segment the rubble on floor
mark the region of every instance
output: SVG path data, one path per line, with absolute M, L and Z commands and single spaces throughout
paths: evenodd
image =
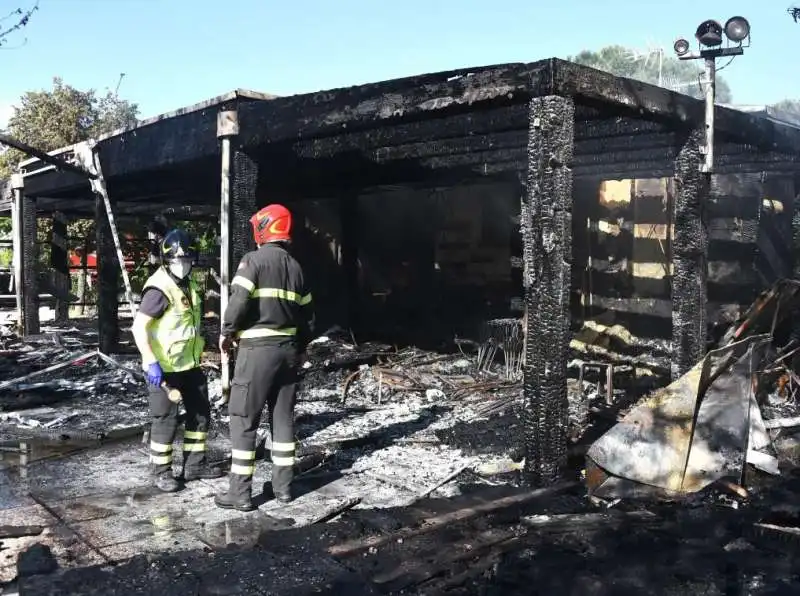
M 454 496 L 471 486 L 516 482 L 515 474 L 488 478 L 481 470 L 500 467 L 516 450 L 506 423 L 521 400 L 519 370 L 484 357 L 479 371 L 475 347 L 463 346 L 454 353 L 435 353 L 374 343 L 356 346 L 348 333 L 333 333 L 314 342 L 297 399 L 296 418 L 299 462 L 298 499 L 280 508 L 267 490 L 270 474 L 267 451 L 262 450 L 254 481 L 257 516 L 215 509 L 211 496 L 226 485 L 227 479 L 191 483 L 178 495 L 157 495 L 149 485 L 146 445 L 142 436 L 148 421 L 146 393 L 135 357 L 97 353 L 94 338 L 77 329 L 51 330 L 25 343 L 7 333 L 2 365 L 8 385 L 0 397 L 0 525 L 19 525 L 22 518 L 30 518 L 43 526 L 43 533 L 6 540 L 0 553 L 0 582 L 16 575 L 16 556 L 31 544 L 48 544 L 62 568 L 125 561 L 136 553 L 218 548 L 243 539 L 232 527 L 238 519 L 246 518 L 244 543 L 251 541 L 254 525 L 271 529 L 320 523 L 348 509 L 365 511 L 406 506 L 428 496 Z M 226 409 L 214 413 L 208 441 L 210 461 L 229 464 Z M 213 358 L 205 363 L 212 402 L 222 394 L 218 367 Z M 18 381 L 14 380 L 69 360 L 81 356 L 76 364 Z M 176 446 L 176 470 L 180 468 L 181 449 Z M 38 397 L 33 403 L 21 401 L 32 394 Z
M 114 355 L 114 363 L 100 355 L 68 369 L 62 379 L 40 375 L 37 389 L 52 401 L 19 409 L 19 396 L 31 393 L 28 381 L 0 394 L 0 528 L 15 538 L 0 538 L 0 583 L 19 575 L 18 555 L 36 545 L 34 560 L 50 571 L 46 546 L 59 571 L 20 577 L 20 593 L 63 594 L 98 593 L 133 594 L 162 585 L 162 591 L 235 594 L 306 593 L 506 594 L 536 586 L 541 592 L 618 593 L 724 594 L 732 585 L 751 594 L 777 593 L 799 577 L 791 564 L 800 514 L 792 495 L 800 480 L 788 468 L 782 447 L 800 428 L 794 426 L 793 379 L 786 381 L 784 391 L 757 393 L 765 428 L 780 460 L 782 475 L 769 476 L 748 465 L 744 489 L 736 482 L 710 482 L 692 495 L 656 502 L 633 495 L 621 500 L 588 498 L 579 481 L 551 492 L 518 487 L 523 454 L 516 440 L 517 408 L 522 407 L 519 370 L 462 341 L 449 354 L 373 343 L 357 344 L 350 334 L 339 330 L 313 343 L 296 407 L 296 437 L 299 442 L 295 501 L 280 507 L 270 492 L 269 435 L 263 431 L 254 481 L 256 511 L 246 514 L 214 508 L 212 495 L 226 486 L 227 479 L 194 481 L 175 494 L 158 494 L 150 485 L 142 431 L 148 421 L 144 385 L 121 367 L 138 368 L 135 359 Z M 634 402 L 647 385 L 614 377 L 609 398 L 607 373 L 595 361 L 575 360 L 568 387 L 573 452 L 637 407 Z M 46 336 L 29 343 L 6 337 L 15 354 L 0 354 L 2 364 L 17 377 L 95 348 L 89 336 L 60 347 Z M 214 413 L 209 438 L 209 459 L 226 465 L 230 460 L 225 409 Z M 218 367 L 212 358 L 206 364 L 212 401 L 221 395 Z M 13 358 L 45 354 L 18 373 Z M 84 390 L 85 375 L 99 380 Z M 568 472 L 579 479 L 580 466 Z M 80 592 L 88 584 L 95 592 Z

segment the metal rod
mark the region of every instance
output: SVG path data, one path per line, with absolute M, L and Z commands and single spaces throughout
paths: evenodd
M 14 148 L 32 157 L 38 158 L 41 161 L 52 165 L 63 170 L 69 171 L 93 180 L 97 175 L 77 165 L 68 162 L 60 158 L 50 155 L 44 151 L 31 146 L 0 132 L 0 143 Z
M 705 94 L 705 138 L 704 143 L 705 147 L 704 160 L 700 171 L 709 174 L 713 172 L 714 164 L 714 138 L 715 116 L 715 108 L 716 66 L 715 58 L 705 58 L 705 77 L 706 81 Z
M 131 315 L 135 317 L 136 313 L 136 307 L 133 300 L 133 294 L 130 280 L 126 266 L 119 236 L 112 209 L 107 187 L 102 171 L 97 144 L 91 146 L 87 145 L 81 150 L 85 152 L 81 154 L 84 159 L 92 169 L 96 176 L 91 181 L 91 185 L 94 192 L 101 196 L 103 200 L 116 250 L 118 262 L 121 271 L 127 299 L 130 309 Z M 79 154 L 77 150 L 75 154 Z

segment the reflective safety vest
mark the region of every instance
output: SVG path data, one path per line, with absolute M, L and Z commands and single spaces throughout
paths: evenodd
M 164 372 L 177 372 L 189 370 L 199 366 L 204 344 L 204 340 L 200 332 L 201 318 L 201 297 L 197 284 L 190 278 L 188 286 L 188 297 L 164 268 L 160 267 L 145 283 L 144 289 L 153 288 L 160 290 L 168 300 L 169 306 L 160 318 L 153 320 L 148 327 L 148 335 L 153 352 Z

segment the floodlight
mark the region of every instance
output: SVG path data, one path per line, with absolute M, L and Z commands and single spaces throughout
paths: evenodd
M 674 43 L 673 47 L 675 52 L 678 56 L 682 56 L 686 54 L 689 50 L 690 46 L 689 42 L 685 39 L 679 37 Z
M 735 43 L 740 43 L 748 37 L 750 33 L 750 26 L 748 21 L 744 17 L 736 16 L 729 19 L 726 23 L 724 29 L 726 37 L 731 41 Z
M 700 44 L 709 47 L 721 45 L 722 39 L 723 29 L 719 22 L 712 20 L 707 20 L 700 24 L 696 32 L 696 37 Z

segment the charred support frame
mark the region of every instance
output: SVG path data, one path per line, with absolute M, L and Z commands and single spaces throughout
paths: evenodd
M 52 218 L 52 227 L 49 241 L 50 247 L 50 263 L 54 273 L 53 282 L 58 297 L 55 304 L 55 321 L 62 322 L 68 320 L 69 303 L 61 297 L 71 292 L 69 268 L 67 238 L 68 234 L 67 229 L 68 220 L 62 212 L 54 212 Z
M 15 202 L 17 202 L 17 215 L 19 223 L 19 232 L 20 254 L 18 258 L 20 281 L 21 301 L 21 319 L 20 324 L 23 335 L 34 335 L 40 333 L 39 302 L 37 228 L 37 208 L 36 199 L 24 194 L 23 184 L 20 180 L 15 191 Z
M 567 361 L 569 342 L 569 307 L 571 252 L 572 172 L 575 108 L 572 99 L 558 96 L 546 96 L 531 100 L 528 148 L 528 169 L 527 192 L 522 203 L 521 226 L 524 249 L 524 278 L 526 310 L 524 384 L 525 407 L 521 413 L 526 456 L 524 472 L 528 482 L 535 485 L 549 484 L 557 479 L 566 460 L 568 413 L 567 390 Z
M 237 266 L 246 252 L 256 249 L 250 220 L 258 207 L 257 195 L 258 177 L 258 163 L 254 157 L 238 146 L 233 150 L 231 172 L 231 207 L 232 221 L 230 225 L 232 248 L 231 255 L 233 264 Z
M 693 130 L 685 140 L 675 162 L 675 178 L 676 194 L 674 202 L 673 278 L 672 289 L 672 379 L 676 379 L 685 373 L 706 354 L 707 292 L 707 268 L 709 237 L 707 215 L 710 175 L 702 173 L 700 166 L 704 159 L 699 149 L 705 135 L 702 130 Z
M 120 270 L 110 222 L 103 197 L 98 193 L 94 193 L 95 203 L 97 266 L 97 295 L 98 339 L 100 351 L 108 354 L 116 351 L 119 341 L 119 321 L 118 294 Z M 113 197 L 108 197 L 112 205 L 114 201 Z

